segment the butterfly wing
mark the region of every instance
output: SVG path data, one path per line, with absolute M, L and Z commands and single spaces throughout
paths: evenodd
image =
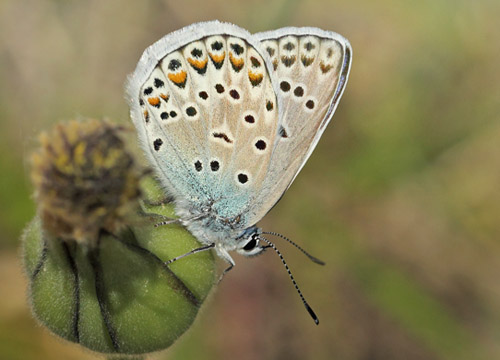
M 314 28 L 283 28 L 273 31 L 255 34 L 270 57 L 278 89 L 278 97 L 281 101 L 278 129 L 278 135 L 275 141 L 268 172 L 261 191 L 253 203 L 250 222 L 257 222 L 276 204 L 300 171 L 316 146 L 327 125 L 331 119 L 346 85 L 350 69 L 352 50 L 348 41 L 338 34 Z
M 236 217 L 246 209 L 255 184 L 262 184 L 266 175 L 272 151 L 271 139 L 275 137 L 278 121 L 277 101 L 269 70 L 272 66 L 267 58 L 261 55 L 260 43 L 244 30 L 233 25 L 214 21 L 191 25 L 168 35 L 146 49 L 134 73 L 128 78 L 127 91 L 131 109 L 131 116 L 148 159 L 155 169 L 160 181 L 174 198 L 181 210 L 187 210 L 180 216 L 187 216 L 195 214 L 207 206 L 219 216 L 226 218 Z

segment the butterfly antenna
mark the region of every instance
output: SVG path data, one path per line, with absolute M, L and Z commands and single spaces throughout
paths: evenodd
M 288 238 L 283 235 L 279 233 L 273 232 L 262 232 L 262 234 L 266 234 L 276 236 L 281 238 L 288 242 L 295 247 L 304 254 L 312 261 L 320 265 L 325 265 L 325 262 L 315 257 L 310 254 L 297 244 Z
M 268 244 L 268 246 L 272 248 L 277 254 L 281 260 L 292 282 L 302 301 L 306 309 L 316 324 L 317 325 L 319 324 L 319 320 L 315 313 L 314 312 L 305 299 L 296 282 L 288 266 L 281 253 L 272 242 L 267 239 L 263 237 L 259 237 L 260 240 L 262 240 Z

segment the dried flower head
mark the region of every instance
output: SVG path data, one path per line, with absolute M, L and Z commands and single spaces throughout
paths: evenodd
M 50 133 L 43 133 L 40 137 L 41 149 L 32 155 L 32 178 L 35 188 L 35 194 L 44 229 L 57 237 L 67 240 L 71 239 L 91 245 L 95 244 L 100 232 L 104 230 L 114 233 L 120 228 L 127 218 L 136 208 L 140 194 L 139 183 L 144 173 L 136 163 L 130 153 L 126 151 L 124 142 L 121 137 L 122 127 L 98 120 L 87 120 L 85 121 L 74 121 L 57 125 Z

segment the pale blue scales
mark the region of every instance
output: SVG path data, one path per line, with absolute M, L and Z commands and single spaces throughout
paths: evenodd
M 131 115 L 144 151 L 159 180 L 174 201 L 179 219 L 205 246 L 194 251 L 214 248 L 219 256 L 233 266 L 234 262 L 228 252 L 235 250 L 244 255 L 253 256 L 270 247 L 279 252 L 255 225 L 279 200 L 306 162 L 334 113 L 346 84 L 351 64 L 352 52 L 349 42 L 339 34 L 314 28 L 285 28 L 253 35 L 235 25 L 214 21 L 194 24 L 167 35 L 146 49 L 127 84 L 127 94 L 131 109 Z M 316 317 L 293 281 L 306 307 L 316 321 Z

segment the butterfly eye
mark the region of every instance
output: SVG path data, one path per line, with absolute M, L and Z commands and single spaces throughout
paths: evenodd
M 243 250 L 248 251 L 253 250 L 257 244 L 257 240 L 254 238 L 252 238 L 243 248 Z
M 247 241 L 244 245 L 244 246 L 237 250 L 238 253 L 248 257 L 256 256 L 264 251 L 266 247 L 261 246 L 260 243 L 258 236 L 256 234 L 252 234 L 251 236 L 246 239 Z

